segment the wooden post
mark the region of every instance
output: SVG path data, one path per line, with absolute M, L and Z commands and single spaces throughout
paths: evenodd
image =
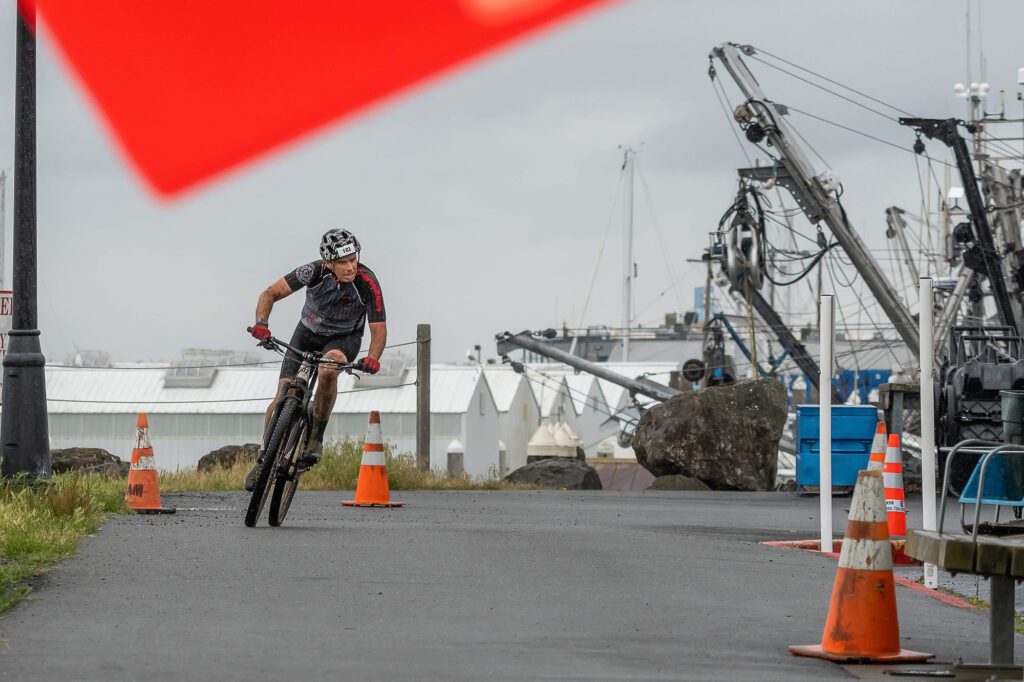
M 417 324 L 417 407 L 416 438 L 417 468 L 422 471 L 430 471 L 430 438 L 431 434 L 430 421 L 431 416 L 430 405 L 431 328 L 430 324 Z

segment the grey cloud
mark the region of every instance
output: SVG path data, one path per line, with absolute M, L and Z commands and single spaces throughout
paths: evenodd
M 637 259 L 641 269 L 636 298 L 647 322 L 692 299 L 692 287 L 703 283 L 703 270 L 684 259 L 697 257 L 735 189 L 735 167 L 743 160 L 707 80 L 707 53 L 725 39 L 751 43 L 914 111 L 958 116 L 963 104 L 951 96 L 952 82 L 964 79 L 963 2 L 837 3 L 758 2 L 704 3 L 668 1 L 623 3 L 590 15 L 308 138 L 252 166 L 225 176 L 170 204 L 154 199 L 134 177 L 73 79 L 62 71 L 44 34 L 40 52 L 40 321 L 46 353 L 60 360 L 73 344 L 110 350 L 118 359 L 172 358 L 184 346 L 242 347 L 259 290 L 285 271 L 314 257 L 320 232 L 339 223 L 355 229 L 366 246 L 365 259 L 382 276 L 394 341 L 411 339 L 417 321 L 433 322 L 438 358 L 455 360 L 472 343 L 488 343 L 494 331 L 578 322 L 610 211 L 621 162 L 618 144 L 644 144 L 641 164 L 654 204 L 638 185 Z M 794 121 L 845 180 L 847 209 L 877 249 L 886 247 L 878 230 L 885 205 L 919 202 L 912 156 L 794 116 Z M 912 134 L 753 62 L 752 67 L 772 98 L 909 145 Z M 1009 1 L 983 3 L 990 80 L 1012 92 L 1019 59 L 1016 37 L 1024 7 Z M 618 324 L 621 214 L 617 207 L 585 323 Z M 0 168 L 13 165 L 12 110 L 0 106 Z M 13 40 L 0 42 L 0 93 L 13 96 Z M 293 327 L 300 301 L 288 299 L 273 313 L 273 327 Z M 13 36 L 13 5 L 0 12 L 0 35 Z M 652 209 L 666 247 L 654 232 Z M 662 296 L 673 275 L 679 285 Z

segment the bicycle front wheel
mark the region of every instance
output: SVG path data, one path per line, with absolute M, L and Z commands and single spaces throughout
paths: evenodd
M 306 426 L 304 422 L 297 422 L 293 426 L 285 452 L 291 453 L 286 465 L 288 475 L 279 475 L 275 483 L 268 514 L 269 525 L 276 527 L 282 524 L 287 514 L 297 488 L 300 475 L 295 464 L 298 460 L 305 442 Z
M 245 517 L 245 525 L 250 528 L 255 526 L 264 506 L 271 487 L 270 482 L 272 476 L 276 473 L 286 436 L 289 432 L 296 415 L 299 403 L 294 397 L 289 397 L 281 410 L 264 448 L 264 462 L 255 483 Z

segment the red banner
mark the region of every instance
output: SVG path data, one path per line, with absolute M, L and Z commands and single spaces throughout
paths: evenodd
M 332 121 L 352 115 L 500 45 L 604 0 L 304 0 L 298 3 L 264 0 L 34 0 L 43 24 L 85 86 L 128 156 L 157 191 L 171 195 Z M 23 6 L 31 6 L 33 0 L 19 0 Z

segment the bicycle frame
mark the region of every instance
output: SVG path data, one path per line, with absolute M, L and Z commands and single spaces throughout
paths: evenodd
M 272 416 L 267 425 L 268 430 L 273 427 L 286 400 L 290 397 L 296 398 L 300 401 L 302 418 L 311 422 L 309 402 L 312 398 L 319 374 L 318 369 L 321 364 L 334 364 L 341 370 L 351 373 L 352 365 L 350 361 L 343 362 L 332 360 L 325 360 L 323 354 L 318 352 L 302 351 L 281 340 L 271 337 L 269 341 L 259 344 L 269 349 L 284 348 L 286 354 L 291 353 L 300 359 L 300 366 L 295 375 L 285 386 L 277 399 Z M 264 433 L 264 442 L 268 434 Z
M 285 518 L 298 485 L 298 479 L 307 468 L 302 466 L 299 454 L 308 443 L 311 419 L 310 403 L 322 365 L 332 365 L 345 372 L 352 373 L 353 363 L 325 358 L 323 353 L 302 351 L 270 335 L 260 346 L 286 355 L 290 353 L 301 360 L 295 375 L 281 385 L 263 435 L 265 457 L 260 468 L 253 471 L 256 476 L 245 518 L 245 526 L 252 527 L 256 525 L 269 495 L 271 499 L 269 522 L 271 526 L 279 526 Z

